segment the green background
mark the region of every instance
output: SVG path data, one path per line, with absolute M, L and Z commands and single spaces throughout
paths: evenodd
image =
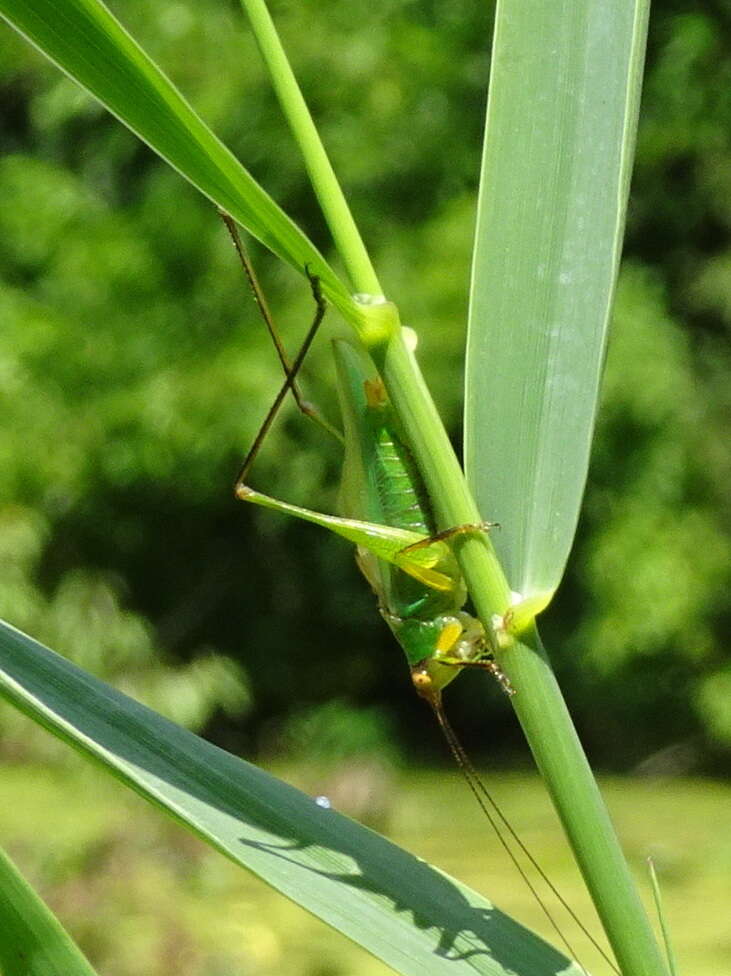
M 380 823 L 389 821 L 389 763 L 426 766 L 445 760 L 443 747 L 345 544 L 321 531 L 235 502 L 231 489 L 237 468 L 279 384 L 279 371 L 223 228 L 209 204 L 8 28 L 0 29 L 0 318 L 0 615 L 161 711 L 242 755 L 313 763 L 332 791 L 343 761 L 356 759 L 373 802 L 353 811 Z M 731 742 L 730 585 L 731 455 L 731 128 L 731 4 L 704 4 L 692 11 L 667 1 L 653 7 L 635 176 L 600 418 L 579 536 L 564 584 L 540 623 L 583 739 L 595 765 L 616 773 L 728 775 Z M 453 0 L 324 3 L 274 3 L 273 13 L 387 292 L 419 334 L 421 363 L 453 437 L 459 444 L 464 330 L 491 20 L 489 8 Z M 129 0 L 111 7 L 260 182 L 327 254 L 329 241 L 237 4 L 217 1 Z M 337 508 L 338 448 L 288 406 L 259 459 L 251 480 L 259 489 L 330 512 Z M 446 703 L 471 752 L 501 765 L 527 762 L 509 705 L 495 687 L 487 716 L 482 678 L 470 674 L 452 685 Z M 295 350 L 312 314 L 311 299 L 298 277 L 255 248 L 255 262 L 289 349 Z M 60 761 L 61 749 L 5 707 L 0 712 L 0 756 L 9 761 Z M 303 372 L 305 394 L 336 420 L 328 342 L 321 337 Z M 331 312 L 330 334 L 342 328 Z

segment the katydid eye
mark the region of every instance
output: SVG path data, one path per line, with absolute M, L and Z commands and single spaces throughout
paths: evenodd
M 433 681 L 426 668 L 418 666 L 411 671 L 412 682 L 417 693 L 422 697 L 431 698 L 433 694 Z

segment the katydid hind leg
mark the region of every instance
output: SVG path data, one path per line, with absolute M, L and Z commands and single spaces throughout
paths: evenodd
M 342 441 L 342 435 L 322 414 L 315 405 L 304 399 L 295 380 L 299 367 L 290 361 L 276 327 L 265 295 L 257 276 L 250 257 L 233 218 L 223 210 L 218 210 L 219 214 L 230 236 L 246 277 L 256 305 L 274 345 L 286 378 L 285 382 L 287 389 L 291 391 L 299 410 L 333 436 Z M 325 302 L 320 289 L 319 280 L 308 272 L 313 295 L 321 321 L 324 314 Z

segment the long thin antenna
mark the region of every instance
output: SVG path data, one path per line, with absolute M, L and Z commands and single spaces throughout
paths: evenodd
M 587 928 L 561 894 L 521 839 L 481 779 L 453 729 L 444 711 L 440 696 L 430 696 L 428 699 L 452 754 L 470 789 L 503 847 L 568 952 L 586 974 L 585 968 L 556 922 L 507 841 L 502 829 L 497 825 L 499 821 L 554 896 L 584 935 L 617 975 L 622 976 L 613 961 Z
M 315 406 L 303 398 L 294 378 L 299 368 L 291 364 L 272 316 L 268 303 L 234 219 L 226 212 L 219 209 L 218 213 L 227 229 L 243 269 L 255 302 L 276 350 L 281 365 L 286 377 L 292 376 L 291 382 L 286 383 L 287 389 L 291 389 L 293 396 L 300 411 L 341 442 L 343 438 L 339 430 L 329 423 Z M 319 309 L 324 303 L 318 285 L 316 300 Z M 311 284 L 315 293 L 314 278 L 310 277 Z

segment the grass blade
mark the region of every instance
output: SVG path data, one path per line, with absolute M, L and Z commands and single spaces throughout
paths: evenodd
M 471 292 L 465 411 L 465 453 L 467 476 L 482 517 L 501 521 L 502 529 L 493 539 L 514 595 L 512 625 L 516 637 L 497 648 L 499 661 L 517 691 L 512 703 L 561 820 L 619 965 L 625 976 L 667 976 L 665 963 L 533 621 L 558 586 L 573 539 L 586 476 L 609 318 L 620 250 L 646 34 L 647 0 L 627 0 L 607 5 L 588 0 L 500 0 L 497 10 Z M 497 588 L 483 593 L 472 581 L 466 552 L 461 560 L 480 618 L 503 613 Z
M 640 91 L 648 7 L 647 0 L 555 2 L 506 2 L 498 4 L 474 257 L 467 356 L 465 419 L 465 456 L 467 477 L 483 516 L 502 523 L 494 541 L 512 589 L 542 608 L 558 586 L 573 539 L 586 476 L 612 299 L 620 251 Z
M 474 892 L 363 827 L 332 811 L 320 808 L 313 799 L 170 722 L 83 671 L 5 623 L 0 623 L 0 694 L 224 853 L 401 972 L 413 976 L 507 976 L 554 976 L 558 973 L 579 975 L 565 957 Z
M 662 934 L 668 965 L 670 972 L 670 976 L 678 976 L 678 969 L 672 944 L 670 937 L 670 933 L 665 914 L 663 904 L 658 877 L 653 858 L 648 856 L 647 861 L 655 906 Z
M 324 294 L 356 328 L 367 320 L 367 314 L 353 298 L 313 244 L 270 197 L 204 123 L 170 81 L 99 0 L 0 0 L 0 15 L 89 92 L 212 201 L 235 218 L 274 253 L 304 273 L 306 267 L 320 278 Z
M 5 976 L 95 976 L 95 972 L 58 921 L 19 872 L 4 852 L 0 850 L 0 972 Z
M 264 0 L 241 0 L 282 109 L 293 136 L 299 147 L 314 190 L 336 246 L 344 262 L 356 291 L 377 296 L 381 294 L 381 287 L 344 195 L 298 84 Z

